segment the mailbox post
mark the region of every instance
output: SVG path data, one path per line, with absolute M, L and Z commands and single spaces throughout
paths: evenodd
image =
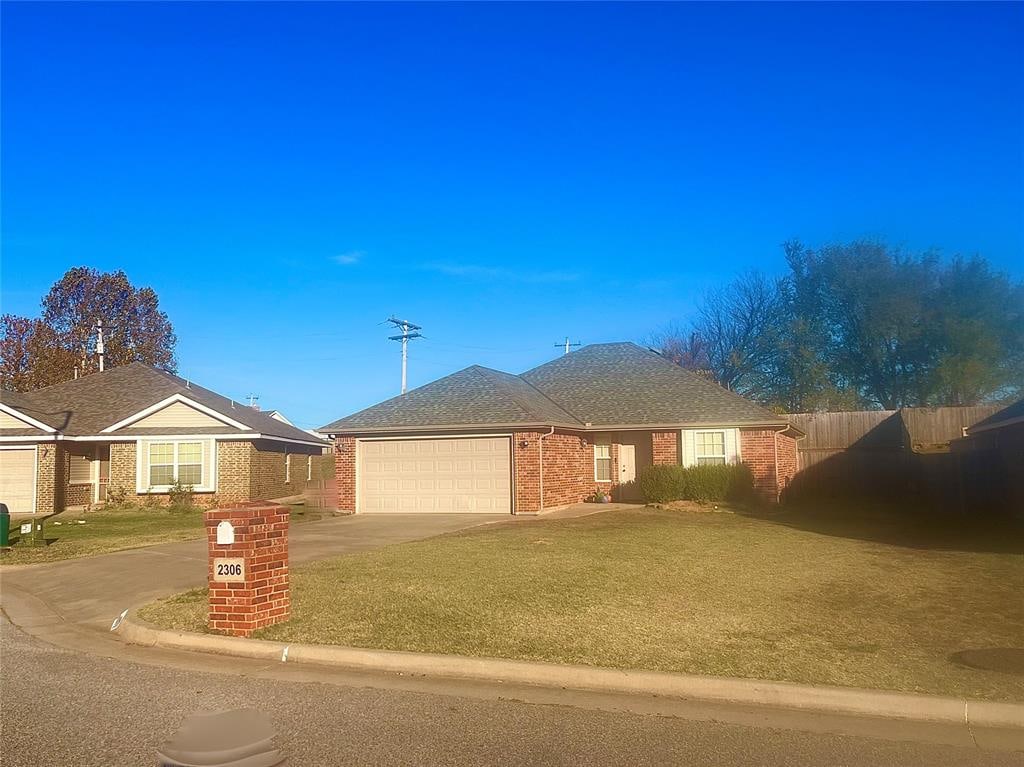
M 209 589 L 208 624 L 211 629 L 236 636 L 249 637 L 255 630 L 288 620 L 290 613 L 289 567 L 288 548 L 289 510 L 286 506 L 258 501 L 227 505 L 204 513 L 208 544 L 208 581 Z

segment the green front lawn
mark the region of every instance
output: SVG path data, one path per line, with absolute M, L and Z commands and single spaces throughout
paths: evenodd
M 400 650 L 512 658 L 616 667 L 1024 700 L 1024 676 L 966 668 L 950 661 L 949 654 L 970 648 L 1024 647 L 1024 568 L 1019 530 L 967 535 L 959 524 L 944 531 L 927 519 L 869 520 L 862 515 L 785 514 L 770 518 L 644 510 L 605 513 L 578 519 L 509 523 L 314 563 L 293 571 L 293 618 L 263 631 L 260 638 Z M 203 631 L 206 592 L 197 590 L 145 608 L 142 618 L 169 627 Z
M 33 564 L 83 557 L 158 544 L 201 538 L 204 533 L 202 510 L 193 508 L 182 510 L 170 510 L 161 507 L 128 506 L 94 511 L 66 512 L 44 519 L 44 530 L 47 546 L 29 546 L 21 541 L 20 524 L 33 519 L 28 517 L 12 520 L 10 538 L 11 550 L 0 553 L 0 565 Z M 300 506 L 292 506 L 292 522 L 304 521 L 323 516 Z

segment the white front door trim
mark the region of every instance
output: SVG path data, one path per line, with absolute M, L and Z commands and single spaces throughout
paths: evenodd
M 635 444 L 619 444 L 619 465 L 620 472 L 619 483 L 626 483 L 635 481 L 636 477 L 636 469 Z

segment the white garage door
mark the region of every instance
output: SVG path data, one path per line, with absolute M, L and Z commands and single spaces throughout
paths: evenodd
M 4 449 L 0 449 L 0 502 L 5 503 L 11 513 L 35 513 L 35 489 L 36 453 L 35 448 Z
M 452 513 L 457 512 L 511 513 L 510 439 L 506 437 L 364 441 L 359 443 L 358 480 L 358 510 L 365 512 L 417 513 L 424 512 Z

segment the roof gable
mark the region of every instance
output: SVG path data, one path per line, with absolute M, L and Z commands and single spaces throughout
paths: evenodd
M 172 403 L 180 401 L 216 420 L 216 431 L 251 432 L 263 437 L 319 444 L 319 440 L 304 431 L 167 372 L 158 370 L 141 363 L 132 363 L 34 391 L 16 394 L 3 392 L 3 400 L 65 436 L 95 436 L 106 433 L 140 433 L 121 431 L 135 421 Z M 182 427 L 150 427 L 165 431 Z M 214 427 L 208 427 L 202 427 L 205 434 Z
M 14 430 L 22 431 L 28 433 L 51 433 L 55 430 L 47 424 L 38 420 L 6 403 L 0 403 L 0 430 L 10 433 Z
M 326 433 L 485 426 L 559 426 L 571 428 L 637 428 L 647 426 L 682 427 L 690 425 L 787 425 L 787 420 L 744 398 L 631 343 L 590 345 L 518 376 L 478 366 L 468 368 L 324 426 L 319 431 Z
M 579 425 L 573 417 L 517 376 L 478 366 L 472 366 L 334 422 L 318 430 L 324 433 L 346 430 L 431 427 L 541 425 L 553 422 L 565 425 Z
M 246 425 L 224 415 L 216 410 L 198 403 L 179 393 L 177 393 L 136 413 L 104 429 L 104 433 L 114 432 L 123 428 L 134 429 L 192 428 L 247 429 Z
M 751 401 L 669 361 L 654 352 L 628 342 L 590 345 L 526 372 L 521 377 L 587 424 L 595 426 L 680 425 L 741 425 L 745 423 L 784 424 L 786 419 L 765 409 Z

